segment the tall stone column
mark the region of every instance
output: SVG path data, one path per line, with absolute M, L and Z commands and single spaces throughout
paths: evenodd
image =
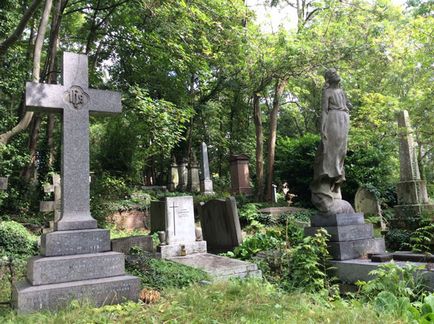
M 395 217 L 391 224 L 391 228 L 401 228 L 411 230 L 416 229 L 419 225 L 420 218 L 423 213 L 431 213 L 434 218 L 434 205 L 430 204 L 427 192 L 425 180 L 421 180 L 419 170 L 415 143 L 413 137 L 413 133 L 408 112 L 404 110 L 397 113 L 397 118 L 399 130 L 400 142 L 399 150 L 400 168 L 400 181 L 397 185 L 398 204 L 395 208 Z
M 202 142 L 201 145 L 201 166 L 200 185 L 200 189 L 202 193 L 207 194 L 213 194 L 213 183 L 212 181 L 210 172 L 208 154 L 207 147 L 206 143 Z

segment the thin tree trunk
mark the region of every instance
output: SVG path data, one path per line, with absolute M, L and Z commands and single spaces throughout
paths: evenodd
M 68 0 L 57 0 L 53 15 L 51 31 L 50 40 L 50 49 L 46 67 L 46 73 L 48 76 L 48 83 L 52 84 L 57 83 L 57 79 L 56 62 L 59 43 L 59 34 L 60 28 L 63 12 L 67 4 Z M 48 114 L 47 134 L 48 154 L 47 162 L 49 167 L 53 166 L 55 154 L 55 149 L 56 149 L 53 137 L 55 124 L 55 114 Z
M 43 42 L 45 37 L 46 29 L 48 24 L 49 16 L 52 6 L 52 0 L 47 0 L 45 4 L 44 10 L 39 27 L 38 31 L 38 35 L 35 44 L 34 56 L 33 73 L 33 82 L 41 82 L 41 62 Z M 31 135 L 29 139 L 29 145 L 30 161 L 24 171 L 24 178 L 27 182 L 31 180 L 33 173 L 34 175 L 36 160 L 36 152 L 41 122 L 41 118 L 38 114 L 35 119 L 31 131 Z M 33 118 L 33 112 L 30 112 L 25 115 L 31 113 Z
M 273 101 L 272 105 L 272 109 L 270 113 L 270 134 L 268 142 L 268 150 L 267 173 L 267 185 L 266 189 L 267 193 L 266 197 L 267 201 L 272 201 L 272 187 L 274 171 L 275 153 L 276 142 L 277 132 L 277 119 L 280 106 L 281 98 L 284 89 L 286 84 L 286 80 L 279 79 L 276 82 Z
M 257 197 L 256 197 L 258 201 L 262 201 L 264 194 L 264 166 L 263 155 L 264 151 L 263 142 L 264 137 L 263 135 L 262 116 L 260 105 L 260 98 L 258 94 L 254 92 L 253 97 L 254 119 L 256 134 L 256 173 L 257 193 Z
M 32 16 L 36 10 L 36 9 L 42 1 L 43 0 L 33 0 L 33 1 L 24 13 L 24 14 L 15 30 L 14 31 L 9 37 L 0 44 L 0 56 L 4 55 L 10 46 L 11 46 L 19 39 L 25 28 L 25 27 Z
M 51 10 L 52 0 L 46 0 L 44 9 L 39 26 L 38 30 L 38 34 L 35 43 L 33 59 L 32 82 L 39 82 L 40 76 L 40 64 L 42 48 L 48 22 L 49 14 Z M 29 125 L 33 117 L 34 112 L 26 112 L 23 117 L 18 124 L 9 131 L 0 135 L 0 144 L 7 144 L 11 137 L 12 137 L 26 129 Z

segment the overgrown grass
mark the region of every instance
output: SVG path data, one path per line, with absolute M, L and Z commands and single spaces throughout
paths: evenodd
M 5 323 L 112 323 L 234 323 L 382 323 L 403 323 L 404 321 L 383 313 L 378 315 L 370 306 L 363 303 L 338 301 L 329 303 L 321 299 L 316 299 L 314 295 L 292 294 L 287 294 L 277 290 L 274 286 L 258 281 L 236 281 L 206 286 L 197 285 L 182 289 L 172 289 L 164 291 L 161 299 L 157 304 L 151 305 L 130 302 L 122 305 L 107 306 L 97 309 L 73 303 L 69 308 L 58 313 L 50 313 L 46 312 L 23 316 L 10 312 L 0 318 L 0 322 Z

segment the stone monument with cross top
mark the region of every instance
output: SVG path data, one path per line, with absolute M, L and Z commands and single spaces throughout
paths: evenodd
M 86 300 L 96 306 L 119 303 L 125 300 L 138 300 L 139 279 L 125 274 L 124 254 L 111 251 L 109 231 L 97 228 L 97 221 L 90 215 L 89 192 L 89 113 L 119 113 L 121 109 L 121 97 L 119 92 L 90 89 L 88 82 L 88 56 L 65 52 L 63 56 L 63 85 L 28 82 L 26 86 L 26 105 L 28 110 L 34 111 L 57 112 L 62 115 L 62 145 L 61 162 L 62 190 L 60 219 L 56 221 L 54 231 L 41 236 L 40 256 L 31 258 L 28 263 L 26 280 L 15 284 L 13 294 L 13 303 L 18 312 L 25 313 L 43 310 L 55 310 L 67 306 L 71 300 Z

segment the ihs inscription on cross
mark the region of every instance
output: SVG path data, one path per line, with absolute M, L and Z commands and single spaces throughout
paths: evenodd
M 60 220 L 56 224 L 56 230 L 92 229 L 97 227 L 96 220 L 91 217 L 89 202 L 89 112 L 112 113 L 121 113 L 121 93 L 111 91 L 90 89 L 88 85 L 88 57 L 84 55 L 65 52 L 63 56 L 63 85 L 45 84 L 29 82 L 26 85 L 26 105 L 28 110 L 50 112 L 60 112 L 62 116 L 62 123 L 63 127 L 62 134 L 62 211 Z

